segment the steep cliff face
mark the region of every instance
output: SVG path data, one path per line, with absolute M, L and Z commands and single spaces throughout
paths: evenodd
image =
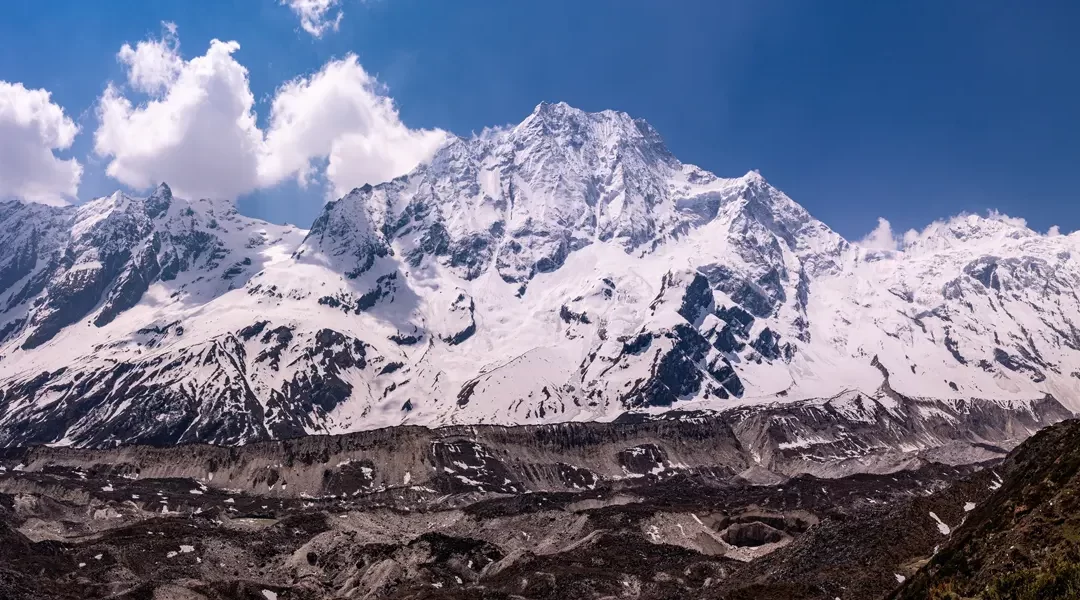
M 748 406 L 869 399 L 888 414 L 899 396 L 923 407 L 967 407 L 983 401 L 1023 413 L 1049 396 L 1073 410 L 1080 395 L 1080 298 L 1079 236 L 1043 236 L 1006 217 L 969 215 L 934 224 L 893 251 L 870 250 L 844 240 L 756 172 L 727 180 L 677 160 L 650 125 L 615 111 L 587 113 L 562 104 L 542 104 L 520 124 L 450 141 L 428 162 L 394 181 L 360 188 L 329 204 L 307 232 L 241 217 L 229 203 L 176 199 L 165 185 L 145 199 L 116 194 L 77 207 L 53 208 L 6 202 L 0 212 L 0 443 L 108 446 L 129 442 L 172 443 L 197 441 L 232 444 L 318 433 L 341 433 L 396 425 L 531 424 L 614 419 L 626 412 L 657 414 L 671 409 L 720 412 Z

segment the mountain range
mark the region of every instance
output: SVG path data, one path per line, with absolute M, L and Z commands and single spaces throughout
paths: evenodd
M 229 201 L 177 198 L 165 183 L 143 199 L 120 192 L 76 206 L 0 202 L 0 446 L 41 444 L 104 447 L 128 443 L 206 442 L 229 445 L 323 433 L 340 433 L 399 425 L 537 424 L 612 420 L 630 413 L 698 411 L 732 415 L 769 414 L 773 449 L 842 448 L 853 423 L 923 423 L 888 443 L 902 451 L 938 446 L 976 421 L 1018 440 L 1080 408 L 1080 235 L 1043 235 L 999 214 L 956 216 L 905 238 L 894 251 L 866 248 L 835 233 L 756 172 L 725 179 L 676 159 L 650 124 L 617 111 L 587 113 L 562 104 L 541 103 L 522 123 L 467 138 L 452 138 L 429 160 L 401 178 L 360 188 L 327 204 L 308 230 L 246 218 Z M 831 415 L 832 427 L 791 424 L 792 410 Z

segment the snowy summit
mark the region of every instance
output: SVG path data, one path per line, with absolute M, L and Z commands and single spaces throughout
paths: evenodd
M 1064 402 L 1080 397 L 1080 297 L 1080 236 L 1042 235 L 1003 215 L 965 216 L 935 224 L 891 250 L 865 248 L 844 239 L 755 172 L 724 179 L 676 159 L 653 127 L 620 111 L 589 113 L 561 104 L 542 103 L 520 124 L 469 138 L 452 138 L 410 174 L 375 186 L 364 186 L 329 204 L 307 231 L 244 217 L 229 202 L 178 199 L 164 183 L 145 199 L 118 193 L 72 208 L 8 202 L 0 205 L 0 443 L 99 445 L 201 441 L 229 444 L 315 433 L 343 432 L 401 424 L 526 423 L 611 419 L 627 411 L 704 410 L 811 399 L 876 398 L 884 407 L 900 396 L 960 406 L 974 398 L 1021 408 L 1050 396 Z

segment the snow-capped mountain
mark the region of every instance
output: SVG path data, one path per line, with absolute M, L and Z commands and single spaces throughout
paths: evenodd
M 144 200 L 119 193 L 74 208 L 0 203 L 0 445 L 35 443 L 106 445 L 132 441 L 234 443 L 315 433 L 352 431 L 399 424 L 524 423 L 611 419 L 627 411 L 710 410 L 864 395 L 883 407 L 918 398 L 920 410 L 955 416 L 978 399 L 1025 412 L 1053 397 L 1071 410 L 1080 407 L 1080 262 L 1080 235 L 1043 236 L 1006 217 L 965 216 L 935 224 L 894 251 L 869 250 L 842 238 L 755 172 L 728 180 L 676 160 L 650 125 L 619 112 L 587 113 L 565 105 L 543 103 L 519 125 L 449 141 L 428 163 L 393 181 L 358 189 L 326 206 L 307 232 L 240 216 L 228 202 L 175 199 L 165 184 Z

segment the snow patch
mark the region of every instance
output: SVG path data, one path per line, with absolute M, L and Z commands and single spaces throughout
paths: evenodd
M 950 535 L 951 531 L 950 527 L 941 520 L 935 512 L 931 511 L 929 515 L 937 524 L 939 532 L 943 535 Z

